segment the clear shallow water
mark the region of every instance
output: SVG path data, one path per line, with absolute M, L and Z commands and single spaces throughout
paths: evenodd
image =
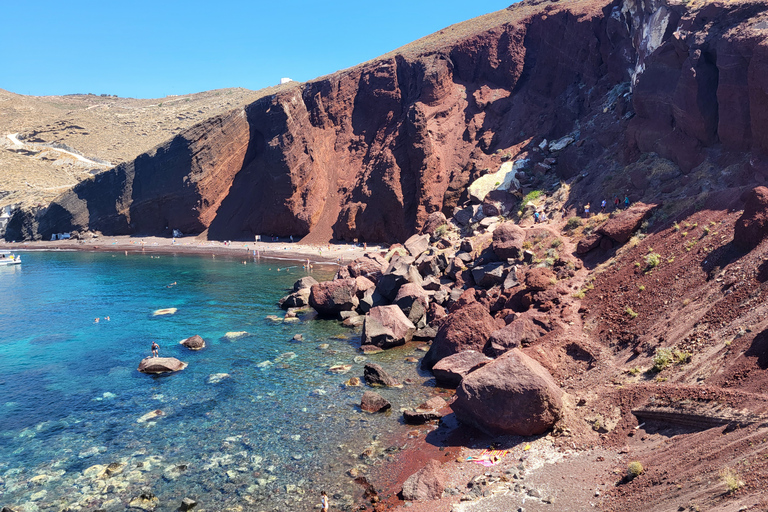
M 346 388 L 341 384 L 352 376 L 362 376 L 363 361 L 358 356 L 359 336 L 334 321 L 314 320 L 291 324 L 267 320 L 267 315 L 282 315 L 275 302 L 304 274 L 300 266 L 276 273 L 276 268 L 294 265 L 283 261 L 247 262 L 235 259 L 113 253 L 26 252 L 21 267 L 0 268 L 0 502 L 20 510 L 122 510 L 145 489 L 158 496 L 158 510 L 175 510 L 184 496 L 199 499 L 199 510 L 310 510 L 324 488 L 341 501 L 357 492 L 345 471 L 360 464 L 359 454 L 369 446 L 380 452 L 389 435 L 404 432 L 397 413 L 371 416 L 356 409 L 364 388 Z M 429 381 L 403 360 L 413 352 L 404 348 L 369 357 L 402 380 L 412 377 L 417 385 L 379 392 L 393 402 L 393 409 L 419 404 L 430 392 Z M 150 353 L 151 340 L 159 342 L 161 356 L 175 356 L 190 365 L 175 375 L 152 377 L 136 372 L 139 361 Z M 192 353 L 177 342 L 196 333 L 207 341 L 207 349 Z M 337 362 L 354 364 L 348 375 L 333 375 L 326 369 Z M 173 316 L 152 316 L 160 308 L 178 308 Z M 246 330 L 250 335 L 232 340 L 225 333 Z M 316 279 L 331 278 L 331 271 L 314 271 Z M 116 474 L 108 478 L 102 474 L 110 463 Z M 290 342 L 295 333 L 304 335 L 301 343 Z

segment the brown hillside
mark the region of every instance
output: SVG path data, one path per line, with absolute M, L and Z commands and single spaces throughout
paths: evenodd
M 252 102 L 264 95 L 274 92 L 275 88 L 259 91 L 234 88 L 154 99 L 137 99 L 85 94 L 39 97 L 19 95 L 0 89 L 0 207 L 15 204 L 46 204 L 63 191 L 92 175 L 134 158 L 203 120 Z M 63 144 L 89 159 L 96 160 L 97 164 L 80 161 L 71 156 L 45 147 L 51 144 Z M 7 138 L 7 134 L 17 134 L 24 146 L 17 145 Z M 99 160 L 112 164 L 98 165 Z

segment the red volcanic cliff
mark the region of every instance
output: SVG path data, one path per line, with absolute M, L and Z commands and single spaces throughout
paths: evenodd
M 690 12 L 684 4 L 588 1 L 554 2 L 527 0 L 495 13 L 451 27 L 373 61 L 305 84 L 293 84 L 240 110 L 205 121 L 153 151 L 79 185 L 41 212 L 17 214 L 9 226 L 6 238 L 36 237 L 73 229 L 93 229 L 109 234 L 169 234 L 173 228 L 189 233 L 205 232 L 213 239 L 252 238 L 254 234 L 307 236 L 307 242 L 335 239 L 395 242 L 419 230 L 431 212 L 442 211 L 450 215 L 471 181 L 500 165 L 502 158 L 530 157 L 530 165 L 537 163 L 536 145 L 542 140 L 571 134 L 577 142 L 563 151 L 554 170 L 564 179 L 610 155 L 618 155 L 624 165 L 652 150 L 673 161 L 685 172 L 702 162 L 706 147 L 742 155 L 768 151 L 768 137 L 760 128 L 768 119 L 768 56 L 766 4 L 751 2 L 714 3 Z

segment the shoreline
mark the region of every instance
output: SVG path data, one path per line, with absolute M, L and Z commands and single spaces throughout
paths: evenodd
M 73 239 L 49 241 L 7 242 L 0 243 L 0 250 L 15 251 L 61 251 L 145 253 L 226 256 L 230 257 L 253 256 L 268 259 L 302 262 L 309 260 L 312 264 L 327 265 L 337 263 L 347 263 L 362 256 L 368 252 L 387 251 L 381 246 L 360 247 L 353 244 L 337 244 L 317 245 L 283 242 L 203 241 L 190 237 L 172 239 L 161 237 L 137 237 L 125 235 L 86 240 L 77 240 Z

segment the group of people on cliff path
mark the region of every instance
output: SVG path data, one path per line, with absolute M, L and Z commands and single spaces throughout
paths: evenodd
M 613 201 L 614 205 L 614 209 L 617 210 L 621 207 L 621 202 L 618 195 L 615 195 Z M 584 216 L 589 217 L 591 213 L 591 206 L 588 201 L 584 206 Z M 604 198 L 601 202 L 601 213 L 605 213 L 607 208 L 607 202 Z M 631 204 L 628 196 L 626 194 L 623 202 L 624 208 L 628 208 Z

